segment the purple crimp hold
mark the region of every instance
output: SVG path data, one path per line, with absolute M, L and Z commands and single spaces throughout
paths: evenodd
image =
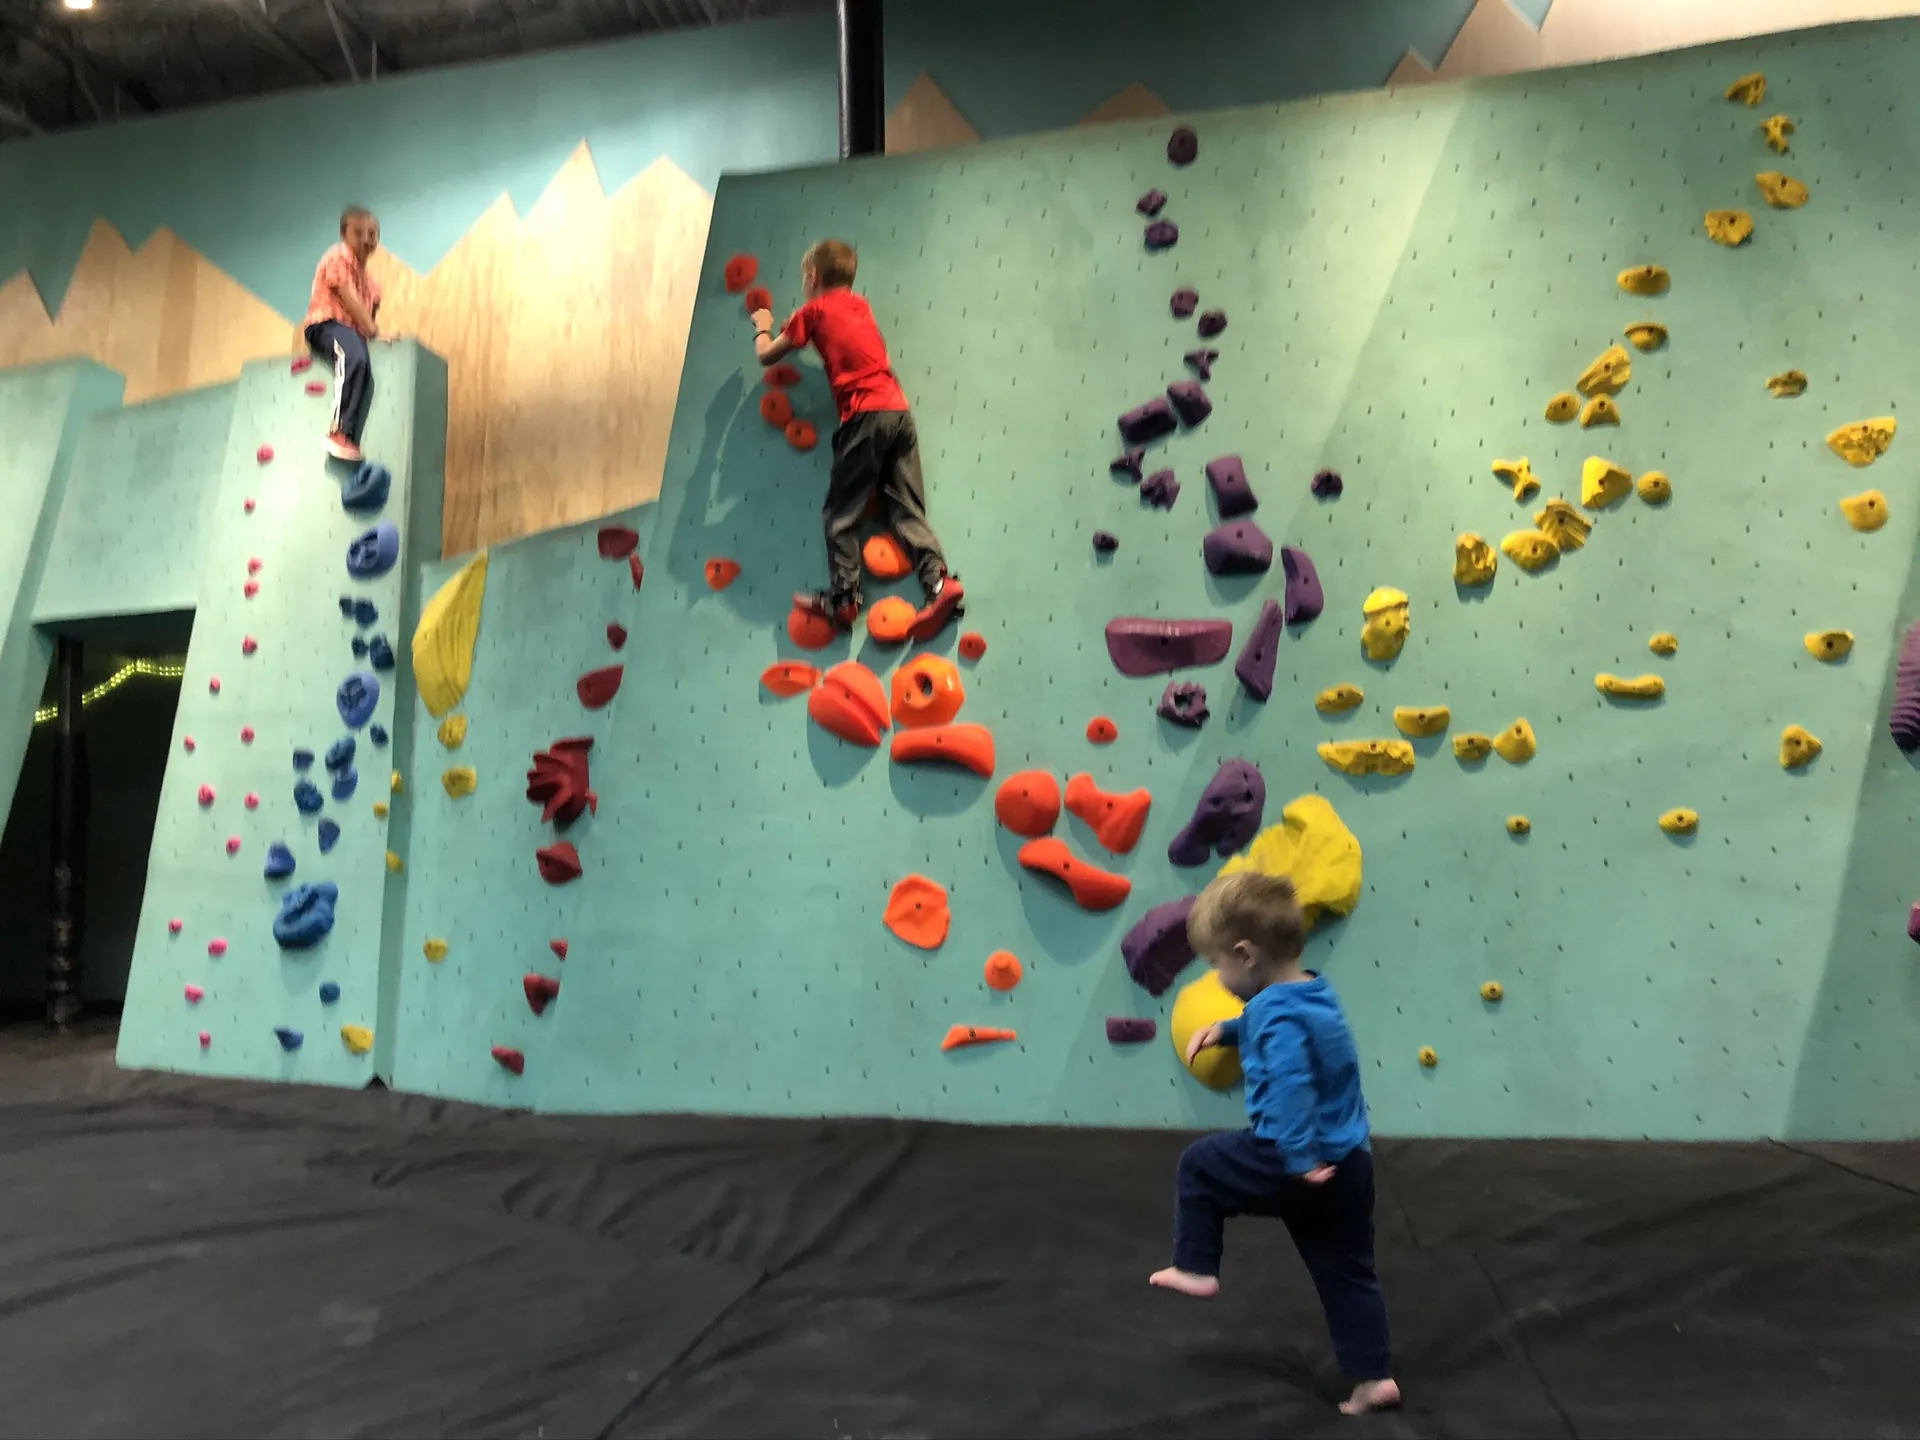
M 1130 448 L 1142 446 L 1154 439 L 1174 432 L 1179 427 L 1173 408 L 1166 397 L 1157 397 L 1152 400 L 1120 416 L 1118 423 L 1123 439 Z
M 1140 485 L 1140 494 L 1145 501 L 1158 508 L 1171 509 L 1180 491 L 1180 486 L 1171 469 L 1163 469 L 1146 478 Z
M 1169 681 L 1158 703 L 1157 712 L 1161 717 L 1175 724 L 1194 729 L 1200 728 L 1209 717 L 1206 692 L 1200 683 Z
M 1110 554 L 1117 550 L 1119 543 L 1118 537 L 1109 532 L 1103 531 L 1096 531 L 1092 538 L 1092 544 L 1095 551 L 1104 554 Z
M 1257 767 L 1242 758 L 1224 762 L 1204 791 L 1188 824 L 1169 842 L 1168 857 L 1175 865 L 1194 866 L 1205 862 L 1211 852 L 1226 857 L 1246 846 L 1259 831 L 1266 795 L 1265 779 Z
M 1286 622 L 1291 625 L 1308 623 L 1319 616 L 1324 608 L 1324 593 L 1312 561 L 1305 551 L 1297 547 L 1285 546 L 1281 551 L 1285 582 L 1284 600 Z
M 1150 218 L 1157 216 L 1166 203 L 1168 196 L 1157 188 L 1153 188 L 1141 196 L 1136 203 L 1136 210 L 1143 216 Z
M 1145 244 L 1151 250 L 1157 251 L 1172 247 L 1178 241 L 1179 233 L 1177 225 L 1173 221 L 1157 220 L 1146 226 L 1144 236 Z
M 1191 163 L 1197 157 L 1198 147 L 1197 133 L 1188 126 L 1179 126 L 1172 132 L 1167 145 L 1167 156 L 1170 162 L 1177 166 L 1184 166 Z
M 1278 602 L 1269 597 L 1263 602 L 1261 610 L 1236 661 L 1235 674 L 1248 694 L 1257 701 L 1264 702 L 1270 698 L 1274 684 L 1279 643 L 1283 634 L 1284 614 Z
M 1205 467 L 1206 477 L 1213 492 L 1220 517 L 1227 520 L 1258 509 L 1258 501 L 1247 480 L 1241 458 L 1237 455 L 1227 455 L 1211 460 Z
M 1122 938 L 1121 949 L 1130 977 L 1151 995 L 1159 996 L 1169 988 L 1177 976 L 1196 958 L 1187 933 L 1187 921 L 1198 896 L 1189 895 L 1177 900 L 1163 903 L 1150 909 Z
M 1190 427 L 1198 426 L 1210 415 L 1212 408 L 1211 402 L 1198 382 L 1193 380 L 1181 380 L 1173 383 L 1167 387 L 1167 398 L 1178 413 L 1180 421 Z
M 1889 730 L 1896 745 L 1905 753 L 1920 749 L 1920 622 L 1916 622 L 1908 631 L 1902 643 L 1896 669 L 1894 697 L 1889 716 Z
M 1203 347 L 1187 352 L 1183 358 L 1186 364 L 1195 370 L 1201 381 L 1211 380 L 1211 369 L 1213 362 L 1219 358 L 1220 351 Z
M 1201 314 L 1197 326 L 1197 332 L 1201 339 L 1211 339 L 1222 333 L 1227 327 L 1227 317 L 1224 310 L 1214 309 Z
M 1192 315 L 1198 304 L 1199 298 L 1198 293 L 1190 288 L 1182 288 L 1174 291 L 1170 299 L 1170 312 L 1175 319 L 1184 319 Z
M 1323 469 L 1314 475 L 1310 488 L 1313 495 L 1322 499 L 1338 498 L 1343 492 L 1343 480 L 1337 471 Z
M 1131 448 L 1110 463 L 1110 472 L 1116 474 L 1126 474 L 1137 484 L 1142 477 L 1142 463 L 1146 452 L 1141 448 Z M 1125 425 L 1125 416 L 1121 422 Z
M 1157 1036 L 1157 1023 L 1153 1018 L 1112 1016 L 1105 1020 L 1107 1040 L 1114 1044 L 1143 1044 L 1151 1041 Z
M 1239 519 L 1223 523 L 1203 538 L 1203 560 L 1209 572 L 1216 576 L 1263 573 L 1270 569 L 1273 559 L 1273 546 L 1271 541 L 1251 519 Z

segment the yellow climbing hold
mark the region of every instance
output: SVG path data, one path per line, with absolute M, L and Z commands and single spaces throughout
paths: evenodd
M 1583 408 L 1580 417 L 1582 428 L 1591 428 L 1597 425 L 1618 425 L 1622 420 L 1616 403 L 1609 395 L 1595 395 Z
M 1628 473 L 1600 457 L 1589 457 L 1582 465 L 1582 505 L 1590 509 L 1601 509 L 1616 503 L 1627 495 L 1632 488 L 1632 479 Z
M 391 872 L 398 873 L 402 871 L 404 867 L 401 857 L 396 853 L 390 850 L 386 852 L 385 861 L 387 869 Z
M 451 767 L 443 772 L 442 779 L 443 786 L 450 797 L 456 799 L 473 794 L 477 787 L 477 772 L 471 767 Z
M 1220 870 L 1221 875 L 1249 871 L 1290 878 L 1309 928 L 1326 915 L 1344 916 L 1353 912 L 1362 892 L 1362 852 L 1358 841 L 1325 797 L 1311 794 L 1299 797 L 1283 809 L 1281 822 L 1262 830 L 1245 851 L 1229 859 Z
M 1401 776 L 1411 772 L 1415 765 L 1415 754 L 1410 743 L 1404 740 L 1366 740 L 1362 741 L 1330 741 L 1320 743 L 1317 748 L 1320 756 L 1330 767 L 1352 776 L 1380 775 L 1385 776 Z
M 1238 1048 L 1228 1046 L 1203 1049 L 1188 1063 L 1185 1051 L 1195 1034 L 1217 1023 L 1241 1016 L 1245 1004 L 1227 990 L 1216 972 L 1210 969 L 1205 974 L 1181 988 L 1175 998 L 1168 1025 L 1170 1039 L 1182 1063 L 1199 1082 L 1214 1090 L 1228 1090 L 1242 1078 Z
M 1504 997 L 1504 989 L 1500 982 L 1494 981 L 1488 981 L 1481 986 L 1479 992 L 1482 999 L 1489 1003 L 1499 1003 Z
M 1520 530 L 1508 534 L 1501 542 L 1501 550 L 1517 565 L 1527 572 L 1537 572 L 1557 559 L 1560 551 L 1551 538 L 1538 530 Z
M 1506 828 L 1509 834 L 1518 837 L 1523 837 L 1529 835 L 1531 831 L 1531 824 L 1529 818 L 1523 815 L 1513 815 L 1506 820 Z
M 384 819 L 388 817 L 390 809 L 387 801 L 375 801 L 372 806 L 372 811 L 376 818 Z
M 404 782 L 400 771 L 394 770 L 391 775 L 390 782 L 390 793 L 398 794 L 404 792 Z
M 1867 532 L 1878 531 L 1888 520 L 1888 509 L 1885 496 L 1877 490 L 1868 490 L 1858 495 L 1841 498 L 1838 506 L 1849 523 L 1856 531 Z
M 1765 141 L 1769 148 L 1778 153 L 1786 153 L 1790 147 L 1787 137 L 1796 132 L 1798 126 L 1788 117 L 1782 114 L 1771 117 L 1762 123 L 1761 127 Z
M 1662 324 L 1652 321 L 1641 321 L 1628 324 L 1623 333 L 1634 347 L 1644 353 L 1658 349 L 1668 341 L 1668 328 Z
M 1855 422 L 1839 427 L 1827 436 L 1826 443 L 1838 455 L 1852 465 L 1858 467 L 1869 466 L 1889 449 L 1897 429 L 1897 418 L 1888 416 Z
M 1696 811 L 1684 807 L 1670 810 L 1660 816 L 1658 822 L 1660 829 L 1670 835 L 1685 836 L 1694 834 L 1697 830 L 1700 818 Z
M 1762 72 L 1755 72 L 1736 79 L 1726 90 L 1725 96 L 1727 100 L 1745 104 L 1750 107 L 1757 107 L 1765 97 L 1767 85 L 1766 78 Z
M 445 958 L 449 951 L 449 945 L 445 939 L 437 938 L 429 938 L 423 944 L 423 952 L 427 960 L 434 963 L 439 963 Z
M 1636 487 L 1639 496 L 1643 502 L 1652 505 L 1664 504 L 1672 498 L 1672 484 L 1664 472 L 1650 471 L 1641 477 Z
M 1315 706 L 1322 713 L 1329 714 L 1344 713 L 1357 707 L 1363 702 L 1364 692 L 1358 685 L 1340 684 L 1325 689 L 1316 696 Z
M 1753 220 L 1747 212 L 1735 209 L 1721 209 L 1706 212 L 1705 227 L 1709 238 L 1724 246 L 1736 247 L 1745 243 L 1753 234 Z
M 1667 632 L 1660 632 L 1651 637 L 1648 643 L 1648 648 L 1657 655 L 1670 656 L 1676 653 L 1680 645 L 1677 636 Z
M 1826 663 L 1833 663 L 1846 657 L 1854 645 L 1854 634 L 1843 630 L 1831 630 L 1822 632 L 1809 632 L 1804 638 L 1805 647 L 1816 659 Z
M 1403 734 L 1415 738 L 1429 738 L 1441 734 L 1450 723 L 1450 708 L 1445 706 L 1419 707 L 1403 706 L 1394 708 L 1393 717 L 1395 725 Z
M 1454 579 L 1458 585 L 1470 587 L 1491 583 L 1497 567 L 1497 556 L 1486 540 L 1476 533 L 1466 532 L 1457 537 Z
M 1565 423 L 1575 418 L 1579 411 L 1580 403 L 1579 398 L 1570 392 L 1561 392 L 1551 397 L 1544 411 L 1546 420 L 1553 423 Z
M 1436 1051 L 1431 1046 L 1422 1046 L 1417 1052 L 1418 1063 L 1425 1068 L 1432 1068 L 1436 1066 L 1438 1059 Z
M 1457 759 L 1465 763 L 1476 763 L 1484 760 L 1492 753 L 1493 747 L 1492 737 L 1477 733 L 1463 733 L 1454 737 L 1452 743 L 1454 753 Z
M 1649 264 L 1623 270 L 1617 278 L 1617 283 L 1622 290 L 1639 296 L 1655 296 L 1665 293 L 1670 284 L 1670 276 L 1666 268 L 1658 265 Z
M 1614 698 L 1644 700 L 1658 699 L 1664 695 L 1666 685 L 1664 679 L 1658 675 L 1648 674 L 1630 678 L 1618 676 L 1607 672 L 1601 672 L 1595 676 L 1595 689 Z
M 1780 751 L 1780 763 L 1783 768 L 1792 769 L 1804 768 L 1823 751 L 1822 743 L 1808 731 L 1799 725 L 1788 725 L 1783 730 Z
M 1790 369 L 1773 376 L 1767 380 L 1766 385 L 1775 398 L 1794 398 L 1804 393 L 1808 384 L 1808 378 L 1804 372 Z
M 464 714 L 454 714 L 446 717 L 441 723 L 438 729 L 438 737 L 443 747 L 449 750 L 458 750 L 467 736 L 468 720 Z
M 1409 596 L 1396 588 L 1383 586 L 1372 591 L 1363 603 L 1364 624 L 1361 638 L 1368 657 L 1379 662 L 1391 661 L 1401 652 L 1410 629 Z
M 1531 470 L 1529 458 L 1523 457 L 1516 461 L 1495 458 L 1491 467 L 1494 474 L 1510 483 L 1516 502 L 1525 502 L 1541 489 L 1540 483 Z M 1565 418 L 1571 419 L 1578 408 L 1578 402 L 1571 396 L 1564 397 L 1572 408 Z M 1550 411 L 1549 418 L 1554 418 Z
M 352 1054 L 366 1054 L 373 1047 L 374 1039 L 372 1030 L 364 1025 L 346 1024 L 341 1027 L 340 1034 L 343 1042 Z
M 1617 394 L 1631 379 L 1631 356 L 1624 347 L 1616 343 L 1603 352 L 1583 372 L 1575 384 L 1580 394 L 1588 396 Z
M 484 549 L 446 581 L 425 605 L 413 637 L 412 659 L 419 696 L 431 716 L 440 717 L 458 705 L 470 681 L 487 577 L 488 554 Z
M 1560 497 L 1547 502 L 1544 508 L 1535 515 L 1536 528 L 1553 543 L 1557 551 L 1563 554 L 1583 548 L 1591 531 L 1591 522 L 1577 512 L 1570 503 Z
M 1774 208 L 1789 209 L 1798 208 L 1806 204 L 1809 198 L 1809 191 L 1805 184 L 1780 172 L 1767 171 L 1756 174 L 1756 183 L 1767 203 Z
M 1507 762 L 1517 765 L 1527 763 L 1537 754 L 1536 738 L 1530 723 L 1522 717 L 1494 739 L 1494 749 Z

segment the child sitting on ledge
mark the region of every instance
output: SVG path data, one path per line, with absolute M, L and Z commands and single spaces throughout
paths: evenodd
M 381 289 L 366 269 L 367 261 L 378 248 L 381 231 L 376 217 L 363 207 L 351 206 L 340 217 L 340 241 L 326 250 L 317 267 L 302 333 L 314 356 L 334 366 L 334 403 L 324 448 L 335 459 L 356 463 L 364 457 L 360 444 L 373 392 L 368 343 L 380 336 L 376 318 L 381 304 Z

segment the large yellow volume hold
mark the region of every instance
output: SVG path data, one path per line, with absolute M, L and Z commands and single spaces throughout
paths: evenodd
M 1195 1078 L 1211 1089 L 1229 1090 L 1242 1076 L 1237 1047 L 1217 1046 L 1201 1050 L 1189 1063 L 1186 1058 L 1187 1047 L 1193 1036 L 1211 1025 L 1241 1016 L 1245 1004 L 1227 990 L 1216 971 L 1210 970 L 1181 989 L 1176 996 L 1167 1028 L 1177 1056 Z
M 1757 107 L 1765 97 L 1767 86 L 1765 73 L 1755 72 L 1736 79 L 1726 90 L 1725 96 L 1727 100 L 1745 104 L 1750 107 Z
M 1590 399 L 1581 411 L 1580 422 L 1583 428 L 1591 428 L 1598 425 L 1618 425 L 1622 420 L 1617 404 L 1609 395 L 1600 394 Z
M 1877 490 L 1869 490 L 1858 495 L 1842 498 L 1839 502 L 1839 507 L 1850 525 L 1857 531 L 1868 532 L 1876 531 L 1884 525 L 1888 518 L 1888 508 L 1885 496 Z
M 1652 321 L 1632 322 L 1624 328 L 1624 333 L 1631 344 L 1643 352 L 1650 352 L 1659 348 L 1668 341 L 1668 328 L 1662 324 Z
M 1780 172 L 1769 171 L 1756 174 L 1756 183 L 1767 203 L 1774 208 L 1790 209 L 1804 206 L 1809 198 L 1809 191 L 1805 184 Z
M 1539 531 L 1552 541 L 1556 549 L 1563 554 L 1583 548 L 1591 531 L 1592 524 L 1564 499 L 1557 498 L 1547 502 L 1543 509 L 1535 514 L 1535 522 Z
M 1745 243 L 1753 234 L 1753 220 L 1747 212 L 1735 209 L 1720 209 L 1706 212 L 1704 225 L 1710 239 L 1724 246 L 1737 247 Z
M 1394 708 L 1393 717 L 1395 725 L 1403 734 L 1415 738 L 1428 738 L 1441 734 L 1450 723 L 1450 708 L 1445 706 L 1419 707 L 1403 706 Z
M 1320 712 L 1327 714 L 1345 713 L 1359 706 L 1364 701 L 1364 691 L 1357 685 L 1341 684 L 1326 688 L 1316 696 L 1315 705 Z
M 1659 675 L 1647 674 L 1632 678 L 1618 676 L 1607 672 L 1601 672 L 1595 676 L 1595 689 L 1614 698 L 1644 700 L 1657 699 L 1664 695 L 1666 684 Z
M 1822 743 L 1808 731 L 1799 725 L 1787 725 L 1783 731 L 1779 758 L 1781 766 L 1788 769 L 1800 769 L 1811 763 L 1823 750 Z
M 1816 659 L 1826 663 L 1838 662 L 1849 654 L 1854 644 L 1854 634 L 1843 630 L 1830 630 L 1822 632 L 1809 632 L 1804 638 L 1805 647 Z
M 1603 352 L 1582 373 L 1575 386 L 1582 395 L 1617 394 L 1631 379 L 1631 356 L 1624 347 L 1616 343 Z
M 1290 878 L 1305 921 L 1310 928 L 1326 915 L 1346 916 L 1356 907 L 1362 890 L 1363 858 L 1359 842 L 1325 797 L 1309 794 L 1296 799 L 1283 808 L 1281 822 L 1263 829 L 1245 850 L 1226 861 L 1218 874 L 1228 875 L 1247 871 Z
M 1466 532 L 1457 537 L 1454 576 L 1456 584 L 1467 587 L 1480 586 L 1491 582 L 1496 572 L 1497 558 L 1492 548 L 1484 538 L 1473 532 Z
M 1551 538 L 1539 530 L 1522 530 L 1510 533 L 1501 541 L 1501 550 L 1517 565 L 1529 572 L 1537 572 L 1558 559 L 1559 550 Z
M 340 1032 L 342 1040 L 351 1053 L 364 1054 L 371 1050 L 374 1040 L 373 1031 L 366 1026 L 355 1024 L 342 1025 Z
M 1670 275 L 1664 266 L 1648 264 L 1623 270 L 1617 277 L 1617 283 L 1622 290 L 1640 296 L 1655 296 L 1665 293 L 1670 284 Z
M 1531 760 L 1537 752 L 1536 738 L 1530 723 L 1522 717 L 1494 738 L 1494 750 L 1510 764 L 1524 764 Z
M 1353 776 L 1379 775 L 1386 776 L 1402 776 L 1415 769 L 1416 758 L 1411 744 L 1404 740 L 1367 740 L 1363 741 L 1329 741 L 1320 743 L 1317 748 L 1320 756 L 1330 767 Z
M 1761 126 L 1766 145 L 1777 153 L 1786 153 L 1790 147 L 1788 137 L 1797 131 L 1797 125 L 1788 117 L 1782 114 L 1773 116 L 1762 122 Z
M 1529 458 L 1524 456 L 1517 460 L 1494 459 L 1491 468 L 1493 473 L 1511 484 L 1515 500 L 1522 503 L 1541 489 L 1540 483 L 1531 470 Z M 1578 409 L 1578 402 L 1570 396 L 1565 396 L 1571 408 L 1565 418 L 1571 419 Z M 1550 406 L 1548 418 L 1555 419 Z
M 1696 811 L 1683 807 L 1670 810 L 1659 817 L 1658 823 L 1660 828 L 1669 835 L 1686 836 L 1694 834 L 1697 830 L 1700 818 Z
M 1368 658 L 1378 662 L 1390 661 L 1400 654 L 1410 629 L 1409 597 L 1397 588 L 1384 586 L 1374 589 L 1363 603 L 1364 624 L 1361 638 Z
M 1826 443 L 1838 455 L 1852 465 L 1858 467 L 1869 466 L 1888 451 L 1897 430 L 1897 418 L 1888 416 L 1854 422 L 1838 427 L 1826 437 Z
M 1476 763 L 1484 760 L 1492 753 L 1494 743 L 1491 737 L 1476 733 L 1463 733 L 1455 736 L 1452 741 L 1453 750 L 1457 759 L 1464 763 Z
M 482 550 L 440 587 L 424 607 L 413 637 L 412 656 L 419 697 L 431 715 L 441 717 L 458 705 L 470 681 L 487 577 L 488 553 Z
M 1632 489 L 1632 478 L 1627 472 L 1601 457 L 1589 457 L 1582 465 L 1582 505 L 1590 509 L 1602 509 L 1616 503 L 1625 497 Z

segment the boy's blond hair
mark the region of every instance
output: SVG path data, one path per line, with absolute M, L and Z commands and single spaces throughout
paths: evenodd
M 803 266 L 813 269 L 822 286 L 829 288 L 851 287 L 857 271 L 857 256 L 854 248 L 839 239 L 825 239 L 811 246 L 803 258 Z
M 1307 925 L 1290 879 L 1244 870 L 1216 878 L 1199 895 L 1190 913 L 1187 926 L 1189 940 L 1198 956 L 1209 957 L 1224 954 L 1242 940 L 1251 943 L 1267 961 L 1296 959 L 1303 951 Z

